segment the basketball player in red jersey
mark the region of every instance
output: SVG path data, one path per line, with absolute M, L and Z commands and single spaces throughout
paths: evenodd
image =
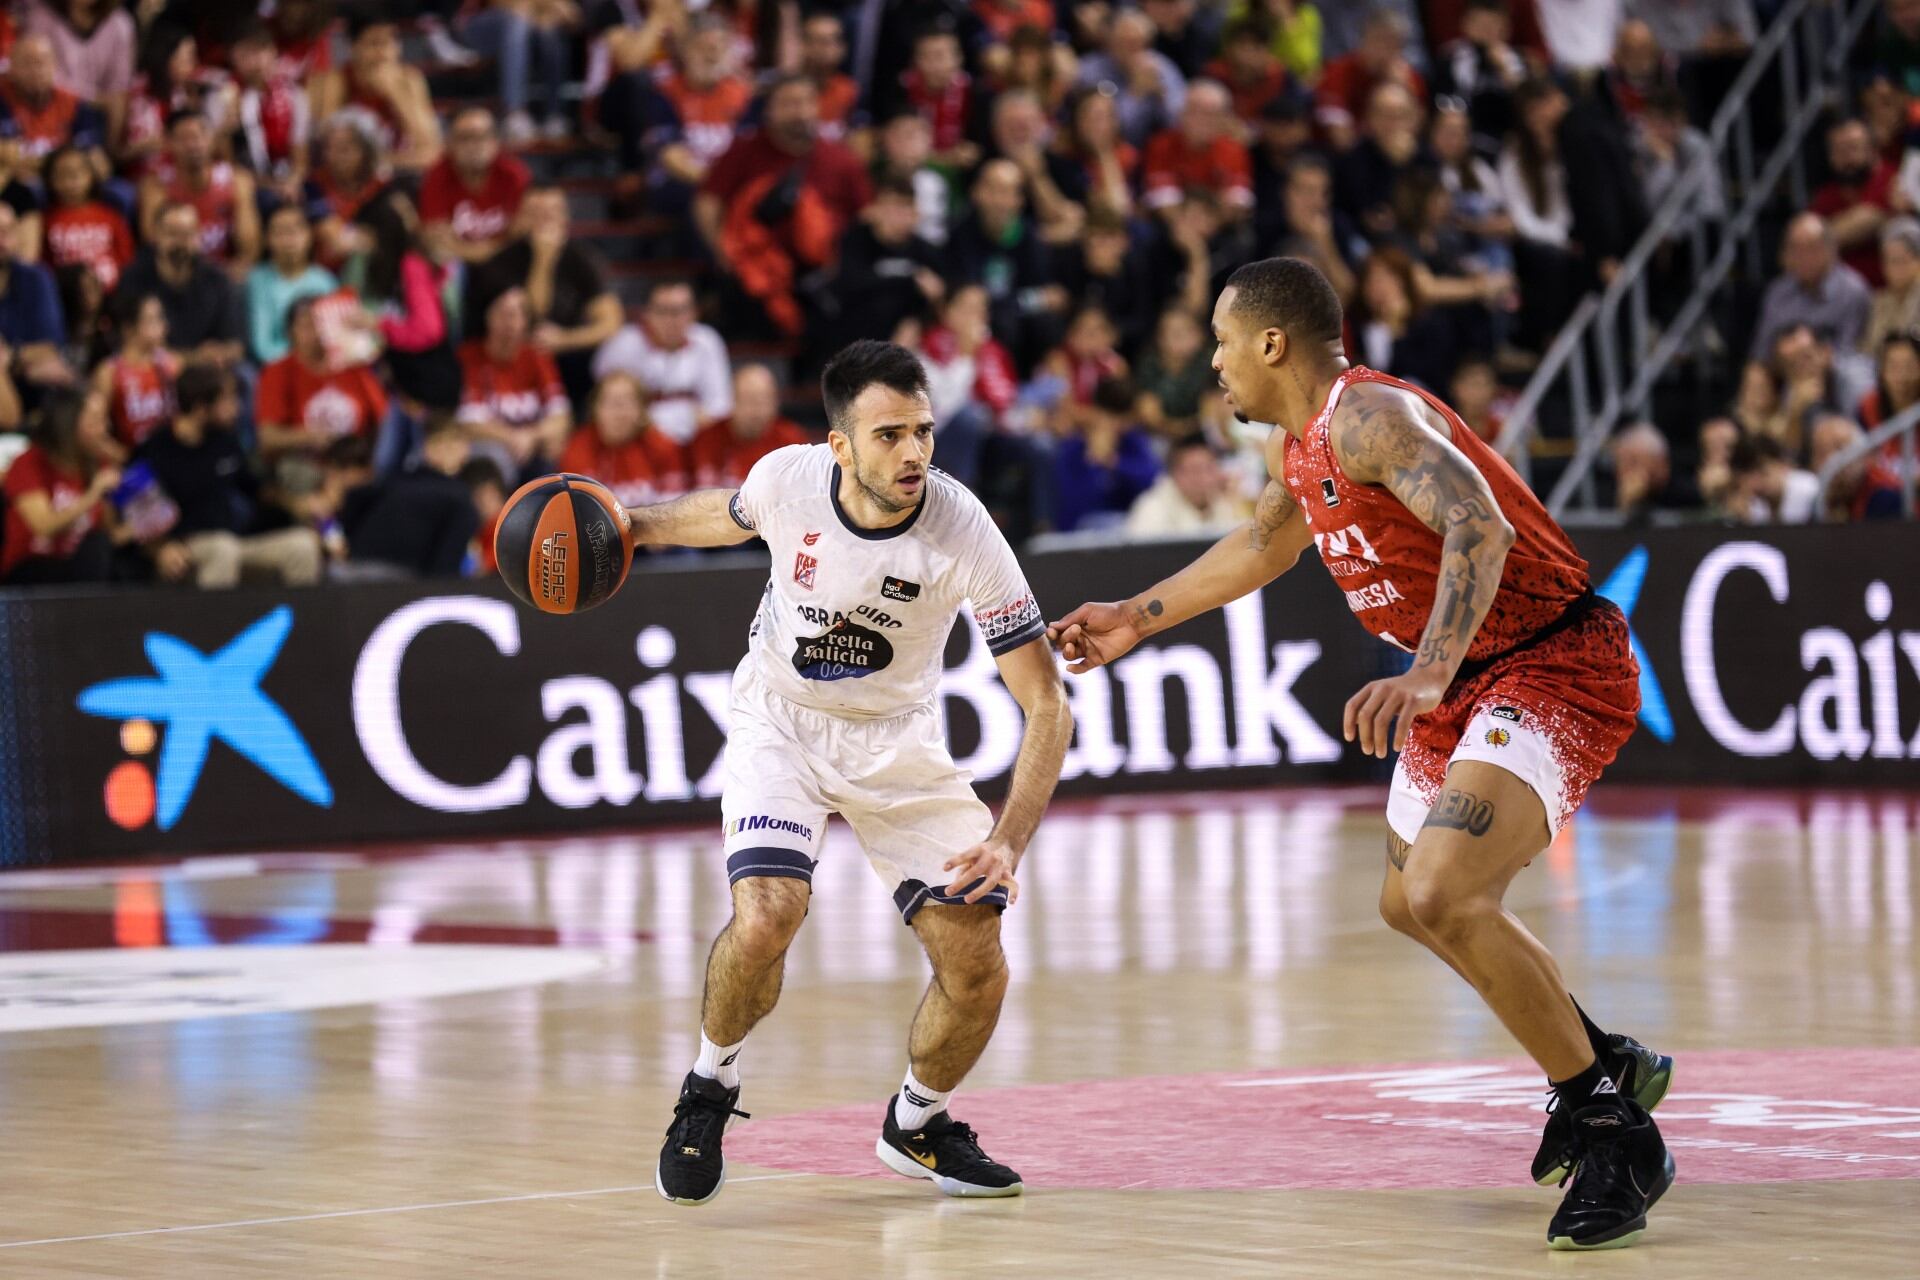
M 1049 629 L 1074 673 L 1116 660 L 1143 638 L 1265 586 L 1314 545 L 1364 627 L 1414 656 L 1406 673 L 1367 684 L 1346 703 L 1343 733 L 1370 755 L 1401 751 L 1388 802 L 1388 863 L 1379 907 L 1388 924 L 1426 946 L 1467 980 L 1552 1081 L 1554 1100 L 1533 1174 L 1543 1185 L 1573 1179 L 1547 1233 L 1554 1249 L 1614 1248 L 1629 1244 L 1644 1230 L 1647 1210 L 1672 1182 L 1673 1164 L 1647 1111 L 1665 1095 L 1673 1062 L 1625 1037 L 1604 1034 L 1570 998 L 1552 956 L 1501 903 L 1510 880 L 1549 844 L 1633 729 L 1639 676 L 1623 616 L 1591 591 L 1585 562 L 1515 472 L 1433 395 L 1344 358 L 1340 301 L 1325 278 L 1304 260 L 1282 258 L 1250 263 L 1233 274 L 1214 309 L 1215 369 L 1238 415 L 1278 425 L 1265 446 L 1270 478 L 1253 518 L 1185 569 L 1128 602 L 1084 605 Z

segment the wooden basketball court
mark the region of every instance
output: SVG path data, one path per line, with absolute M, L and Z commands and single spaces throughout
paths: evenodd
M 176 866 L 0 874 L 0 1079 L 6 1160 L 0 1275 L 29 1277 L 533 1277 L 1410 1276 L 1889 1277 L 1919 1275 L 1911 1232 L 1920 1205 L 1919 800 L 1910 795 L 1660 792 L 1601 786 L 1591 810 L 1518 883 L 1513 905 L 1558 953 L 1576 994 L 1600 1022 L 1679 1055 L 1674 1091 L 1658 1113 L 1681 1173 L 1638 1248 L 1592 1257 L 1549 1254 L 1543 1235 L 1559 1194 L 1527 1183 L 1545 1086 L 1465 986 L 1375 917 L 1384 828 L 1377 789 L 1233 793 L 1060 806 L 1031 854 L 1005 931 L 1016 982 L 995 1042 L 953 1107 L 1029 1185 L 1023 1200 L 956 1202 L 885 1172 L 871 1152 L 926 971 L 914 942 L 842 828 L 831 837 L 780 1007 L 747 1044 L 743 1122 L 729 1135 L 730 1185 L 712 1205 L 688 1210 L 658 1199 L 651 1172 L 676 1087 L 693 1058 L 702 963 L 728 907 L 716 831 L 194 860 Z

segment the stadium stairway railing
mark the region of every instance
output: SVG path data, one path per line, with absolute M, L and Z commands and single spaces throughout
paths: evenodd
M 1500 450 L 1527 478 L 1546 405 L 1564 405 L 1571 428 L 1572 457 L 1546 496 L 1553 515 L 1594 512 L 1598 501 L 1593 469 L 1615 429 L 1629 415 L 1646 415 L 1656 386 L 1683 352 L 1702 356 L 1708 340 L 1706 320 L 1737 262 L 1750 280 L 1765 278 L 1760 218 L 1785 186 L 1796 208 L 1806 205 L 1805 142 L 1845 72 L 1849 52 L 1878 7 L 1877 0 L 1790 0 L 1756 45 L 1710 123 L 1707 148 L 1677 181 L 1605 289 L 1587 296 L 1545 353 L 1508 417 L 1499 441 Z M 1657 327 L 1651 315 L 1649 263 L 1669 240 L 1684 239 L 1697 270 L 1685 301 L 1667 323 Z M 1763 88 L 1780 94 L 1781 135 L 1769 153 L 1756 161 L 1753 121 L 1755 96 Z M 1710 165 L 1719 170 L 1732 208 L 1721 218 L 1708 204 Z
M 1836 476 L 1853 463 L 1884 448 L 1890 442 L 1898 440 L 1898 473 L 1901 489 L 1903 514 L 1910 519 L 1916 514 L 1916 481 L 1920 479 L 1920 460 L 1916 456 L 1916 433 L 1920 428 L 1920 404 L 1916 404 L 1896 415 L 1830 459 L 1817 474 L 1820 494 L 1825 495 Z

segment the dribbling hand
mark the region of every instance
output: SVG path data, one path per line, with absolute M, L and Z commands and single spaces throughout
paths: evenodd
M 1132 621 L 1126 605 L 1116 602 L 1084 604 L 1060 620 L 1048 625 L 1047 641 L 1066 659 L 1070 673 L 1081 674 L 1116 660 L 1132 649 L 1143 637 Z

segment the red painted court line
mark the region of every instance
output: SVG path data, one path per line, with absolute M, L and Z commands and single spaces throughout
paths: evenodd
M 1544 1119 L 1545 1082 L 1531 1063 L 1506 1060 L 1341 1067 L 1085 1081 L 960 1091 L 952 1111 L 979 1131 L 985 1146 L 1037 1188 L 1138 1190 L 1471 1188 L 1524 1186 Z M 1655 1114 L 1684 1183 L 1920 1178 L 1920 1106 L 1913 1105 L 1912 1081 L 1920 1076 L 1920 1048 L 1679 1052 L 1674 1087 Z M 728 1138 L 728 1155 L 758 1166 L 843 1176 L 892 1177 L 871 1155 L 882 1102 L 753 1119 Z

